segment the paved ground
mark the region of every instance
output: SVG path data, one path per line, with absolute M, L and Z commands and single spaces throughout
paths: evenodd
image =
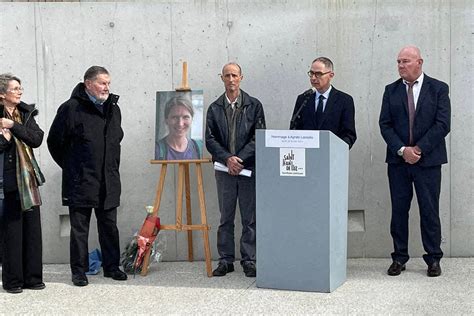
M 171 262 L 160 263 L 152 267 L 147 277 L 135 276 L 124 282 L 120 282 L 105 278 L 101 274 L 89 277 L 90 285 L 81 289 L 72 285 L 68 265 L 46 265 L 44 278 L 47 288 L 41 291 L 26 290 L 21 294 L 12 295 L 0 290 L 0 314 L 39 314 L 43 315 L 110 314 L 281 314 L 289 315 L 298 314 L 371 314 L 474 315 L 474 258 L 449 258 L 442 261 L 443 275 L 437 278 L 426 277 L 426 267 L 422 259 L 412 259 L 407 265 L 407 270 L 397 277 L 387 276 L 385 272 L 390 263 L 390 259 L 352 259 L 348 260 L 347 281 L 333 293 L 321 293 L 275 290 L 256 288 L 255 279 L 245 277 L 240 266 L 236 265 L 236 271 L 221 278 L 208 278 L 205 273 L 205 263 Z

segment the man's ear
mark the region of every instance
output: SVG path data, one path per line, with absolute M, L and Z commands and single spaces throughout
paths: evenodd
M 88 90 L 89 90 L 91 83 L 91 81 L 87 79 L 87 80 L 84 81 L 84 84 Z

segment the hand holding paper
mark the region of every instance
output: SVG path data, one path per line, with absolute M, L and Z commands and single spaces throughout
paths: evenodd
M 228 173 L 229 171 L 228 167 L 223 164 L 218 162 L 214 162 L 214 169 L 218 171 L 220 171 Z M 251 177 L 252 171 L 247 169 L 242 169 L 239 174 L 240 175 L 244 176 Z

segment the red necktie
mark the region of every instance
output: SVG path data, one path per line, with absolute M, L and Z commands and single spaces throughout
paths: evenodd
M 416 82 L 417 84 L 417 80 L 415 82 L 407 83 L 408 87 L 408 93 L 407 91 L 408 97 L 408 104 L 409 124 L 409 145 L 414 145 L 413 140 L 413 129 L 415 114 L 415 107 L 413 91 L 413 87 Z

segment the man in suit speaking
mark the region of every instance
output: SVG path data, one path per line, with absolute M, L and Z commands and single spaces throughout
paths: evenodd
M 387 272 L 391 276 L 399 275 L 405 268 L 405 263 L 409 260 L 408 247 L 408 233 L 409 211 L 413 195 L 413 184 L 415 188 L 419 207 L 422 241 L 426 254 L 422 256 L 428 266 L 427 275 L 433 277 L 441 275 L 441 268 L 439 262 L 443 255 L 441 248 L 441 227 L 439 215 L 439 201 L 441 182 L 441 165 L 447 162 L 447 155 L 445 139 L 450 130 L 450 108 L 449 89 L 447 84 L 425 75 L 422 71 L 423 60 L 419 48 L 412 46 L 406 46 L 400 52 L 397 59 L 399 74 L 401 78 L 385 87 L 379 121 L 381 133 L 387 145 L 386 160 L 388 167 L 388 177 L 391 197 L 392 213 L 390 229 L 395 251 L 391 254 L 393 261 Z
M 355 119 L 355 111 L 353 99 L 350 95 L 338 90 L 331 85 L 331 81 L 334 76 L 334 67 L 332 62 L 329 58 L 323 57 L 318 57 L 312 62 L 311 69 L 307 72 L 310 78 L 310 82 L 313 88 L 298 96 L 295 106 L 290 124 L 290 129 L 303 130 L 328 130 L 332 132 L 348 144 L 350 149 L 356 140 Z

